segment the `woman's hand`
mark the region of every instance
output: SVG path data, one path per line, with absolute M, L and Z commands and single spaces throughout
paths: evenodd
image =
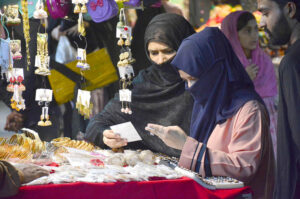
M 116 134 L 111 130 L 105 130 L 103 133 L 103 142 L 108 146 L 111 148 L 119 148 L 127 145 L 127 140 L 125 139 L 123 139 L 119 136 L 121 135 Z
M 251 79 L 252 81 L 256 78 L 258 71 L 258 66 L 256 64 L 252 64 L 246 67 L 246 71 Z
M 159 137 L 164 143 L 170 147 L 177 149 L 182 150 L 183 147 L 186 141 L 187 137 L 186 133 L 179 127 L 177 126 L 171 126 L 165 127 L 160 125 L 152 124 L 149 123 L 144 129 L 155 135 Z

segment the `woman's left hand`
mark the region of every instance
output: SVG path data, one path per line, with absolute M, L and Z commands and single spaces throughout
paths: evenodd
M 182 150 L 182 149 L 187 138 L 187 136 L 186 134 L 180 127 L 176 126 L 171 126 L 165 127 L 160 125 L 154 124 L 149 123 L 144 129 L 155 135 L 159 137 L 164 143 L 170 147 L 180 150 Z

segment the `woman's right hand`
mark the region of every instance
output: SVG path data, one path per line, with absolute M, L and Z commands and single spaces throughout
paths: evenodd
M 246 67 L 246 71 L 251 79 L 252 81 L 256 78 L 258 71 L 258 66 L 256 64 L 252 64 Z
M 119 148 L 127 145 L 127 140 L 125 139 L 123 139 L 119 136 L 121 135 L 116 134 L 111 130 L 105 130 L 103 133 L 103 142 L 108 146 L 111 148 Z

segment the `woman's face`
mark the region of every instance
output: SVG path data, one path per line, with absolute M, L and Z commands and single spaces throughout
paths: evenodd
M 185 81 L 187 82 L 189 88 L 194 84 L 195 84 L 198 79 L 192 76 L 181 70 L 179 70 L 180 77 Z
M 168 61 L 173 58 L 176 54 L 176 51 L 171 48 L 167 45 L 161 42 L 150 41 L 148 45 L 148 50 L 150 58 L 153 62 L 159 65 L 164 63 Z
M 251 51 L 255 49 L 258 41 L 259 36 L 258 33 L 258 28 L 257 23 L 255 19 L 251 19 L 253 20 L 249 20 L 246 26 L 243 27 L 238 33 L 239 40 L 243 49 L 249 50 Z

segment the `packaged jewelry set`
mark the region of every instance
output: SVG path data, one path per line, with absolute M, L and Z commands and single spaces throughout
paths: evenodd
M 39 126 L 48 126 L 52 125 L 52 122 L 50 121 L 49 110 L 49 105 L 52 100 L 53 92 L 51 89 L 37 89 L 36 92 L 35 100 L 37 101 L 39 106 L 43 106 L 42 109 L 42 113 L 40 117 L 40 121 L 38 123 Z
M 7 72 L 7 80 L 9 83 L 9 85 L 7 87 L 7 91 L 14 93 L 11 99 L 11 108 L 17 110 L 17 111 L 24 110 L 25 108 L 25 101 L 22 96 L 22 92 L 26 90 L 25 86 L 23 84 L 24 76 L 23 69 L 21 68 L 9 68 L 9 70 Z
M 46 33 L 37 33 L 37 54 L 35 58 L 35 67 L 37 67 L 36 71 L 35 69 L 35 74 L 41 75 L 43 76 L 47 76 L 51 74 L 50 69 L 49 71 L 50 58 L 48 55 L 48 34 Z

